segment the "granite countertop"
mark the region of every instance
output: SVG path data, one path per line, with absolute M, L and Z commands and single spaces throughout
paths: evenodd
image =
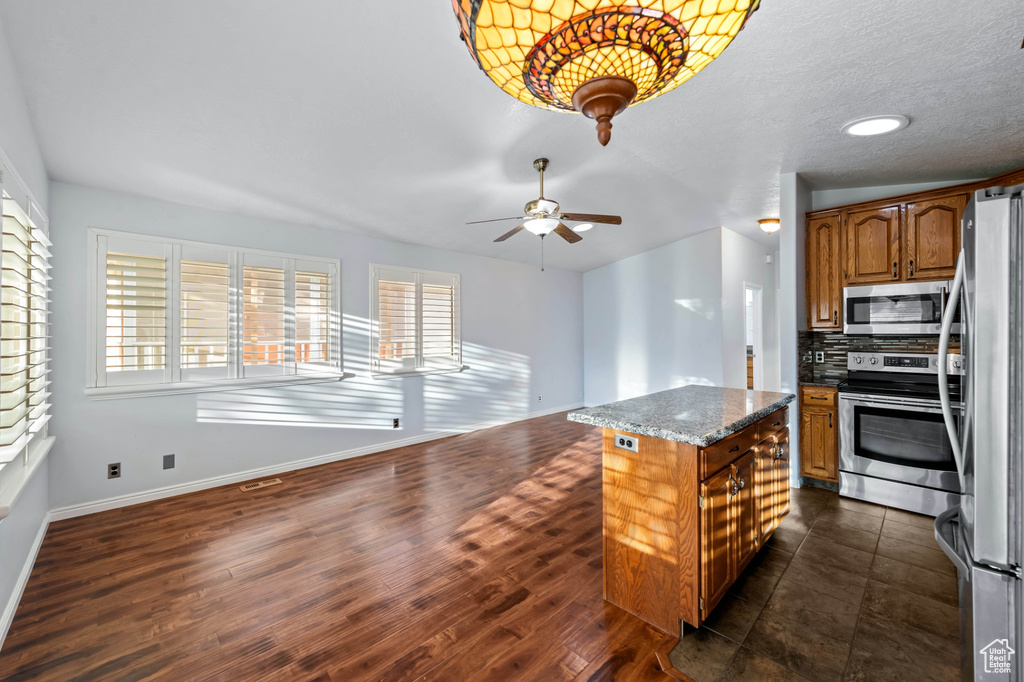
M 689 385 L 649 395 L 569 412 L 568 419 L 572 421 L 705 447 L 741 430 L 795 400 L 794 394 L 694 385 Z

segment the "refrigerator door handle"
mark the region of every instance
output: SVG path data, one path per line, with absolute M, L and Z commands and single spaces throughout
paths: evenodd
M 942 550 L 956 567 L 960 576 L 967 580 L 971 579 L 967 560 L 957 551 L 960 506 L 955 506 L 948 509 L 935 518 L 934 525 L 935 539 Z
M 939 341 L 938 358 L 938 383 L 940 403 L 945 424 L 950 441 L 960 483 L 961 490 L 965 490 L 963 456 L 955 418 L 950 404 L 947 370 L 948 372 L 948 350 L 954 315 L 958 304 L 964 279 L 964 253 L 962 249 L 958 257 L 954 279 L 950 290 L 949 299 L 945 307 Z

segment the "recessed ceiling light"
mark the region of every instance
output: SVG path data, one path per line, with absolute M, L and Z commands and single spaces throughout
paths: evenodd
M 572 228 L 575 232 L 581 232 L 589 230 L 595 226 L 591 223 L 584 223 L 577 225 Z
M 763 231 L 770 234 L 779 230 L 781 225 L 779 219 L 771 218 L 769 219 L 762 219 L 758 220 L 758 224 Z
M 842 131 L 850 135 L 859 136 L 871 136 L 889 133 L 906 127 L 910 122 L 908 117 L 901 115 L 883 115 L 869 117 L 852 121 L 843 126 Z

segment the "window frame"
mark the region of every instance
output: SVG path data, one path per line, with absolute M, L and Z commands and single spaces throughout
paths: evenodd
M 370 304 L 369 367 L 371 378 L 383 379 L 440 374 L 459 373 L 470 368 L 463 364 L 463 350 L 461 328 L 461 279 L 460 274 L 413 268 L 370 263 Z M 416 354 L 413 362 L 392 370 L 383 370 L 379 364 L 380 336 L 379 281 L 387 278 L 387 272 L 397 276 L 396 280 L 414 285 Z M 453 313 L 452 336 L 455 352 L 452 364 L 442 365 L 436 362 L 428 364 L 424 354 L 423 331 L 423 285 L 447 286 L 451 284 L 453 291 L 452 309 Z
M 251 388 L 339 381 L 353 376 L 343 370 L 341 287 L 341 260 L 337 259 L 89 227 L 88 231 L 87 282 L 86 394 L 92 399 L 107 399 L 236 390 Z M 105 327 L 106 311 L 106 259 L 110 240 L 136 242 L 167 254 L 167 288 L 165 322 L 166 357 L 164 370 L 107 371 Z M 181 262 L 215 256 L 228 265 L 229 279 L 228 366 L 213 368 L 183 368 L 181 361 Z M 243 266 L 266 263 L 284 270 L 287 293 L 284 309 L 286 335 L 284 359 L 279 365 L 245 365 L 243 359 L 245 294 L 243 284 Z M 329 290 L 329 361 L 314 364 L 294 362 L 295 324 L 294 273 L 298 267 L 312 268 L 327 275 Z M 141 378 L 137 372 L 155 373 Z M 139 379 L 159 378 L 155 381 L 133 381 Z
M 7 517 L 28 484 L 52 448 L 55 438 L 49 434 L 49 418 L 52 405 L 44 414 L 44 420 L 40 427 L 27 439 L 18 452 L 7 463 L 0 463 L 0 522 Z M 0 148 L 0 202 L 5 193 L 25 213 L 29 220 L 49 240 L 50 231 L 48 218 L 33 195 L 4 152 Z M 48 327 L 47 336 L 48 345 L 52 348 L 52 322 L 47 322 Z M 52 372 L 52 361 L 48 353 L 44 372 Z M 46 317 L 52 316 L 51 302 L 47 299 L 45 305 Z

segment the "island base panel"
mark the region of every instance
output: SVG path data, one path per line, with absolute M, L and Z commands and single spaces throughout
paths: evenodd
M 681 620 L 699 626 L 699 509 L 698 450 L 696 446 L 630 433 L 638 445 L 638 452 L 616 447 L 614 436 L 622 431 L 603 429 L 603 456 L 604 598 L 670 635 L 680 636 Z

